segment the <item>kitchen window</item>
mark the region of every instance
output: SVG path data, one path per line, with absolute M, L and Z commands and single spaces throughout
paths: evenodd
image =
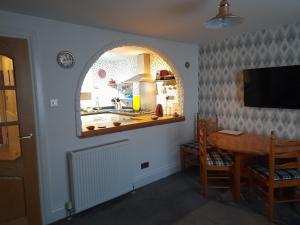
M 80 89 L 80 114 L 81 128 L 80 137 L 86 137 L 122 131 L 144 127 L 180 121 L 184 120 L 182 105 L 183 105 L 183 91 L 179 76 L 172 65 L 169 65 L 164 58 L 151 49 L 137 46 L 124 46 L 111 49 L 100 56 L 88 70 L 85 76 Z M 160 116 L 161 111 L 163 112 Z

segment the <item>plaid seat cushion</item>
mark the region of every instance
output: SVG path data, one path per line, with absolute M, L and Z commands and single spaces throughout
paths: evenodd
M 180 145 L 183 147 L 184 147 L 196 150 L 198 151 L 199 149 L 199 145 L 198 141 L 193 141 Z
M 276 181 L 283 180 L 287 180 L 300 179 L 300 170 L 298 169 L 275 169 L 274 180 Z M 255 173 L 266 178 L 270 177 L 269 176 L 269 172 L 268 167 L 260 165 L 256 165 L 248 167 Z
M 209 166 L 232 166 L 233 164 L 233 162 L 231 154 L 225 152 L 213 151 L 212 152 L 208 152 L 207 157 L 207 162 Z

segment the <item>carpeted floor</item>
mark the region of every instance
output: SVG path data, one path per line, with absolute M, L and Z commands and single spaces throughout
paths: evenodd
M 184 172 L 179 173 L 156 182 L 139 189 L 132 193 L 126 195 L 88 210 L 73 217 L 72 221 L 62 220 L 51 225 L 260 225 L 269 224 L 263 214 L 264 212 L 263 202 L 258 199 L 250 202 L 243 200 L 239 203 L 233 202 L 229 191 L 222 192 L 213 190 L 209 192 L 209 197 L 206 199 L 200 195 L 200 186 L 198 182 L 197 170 L 190 169 Z M 289 205 L 281 205 L 276 208 L 276 218 L 277 224 L 284 225 L 300 225 L 300 209 L 299 205 L 292 207 Z
M 269 225 L 269 224 L 265 217 L 249 210 L 244 210 L 231 206 L 225 205 L 221 203 L 215 201 L 211 201 L 187 215 L 182 219 L 172 225 L 194 225 L 198 224 L 213 225 L 241 225 L 239 224 L 248 225 L 255 225 L 253 224 L 262 225 Z

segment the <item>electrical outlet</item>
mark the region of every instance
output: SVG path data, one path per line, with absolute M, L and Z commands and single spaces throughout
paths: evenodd
M 53 98 L 51 99 L 50 100 L 50 107 L 58 107 L 58 99 Z
M 144 169 L 149 167 L 149 162 L 145 162 L 141 163 L 141 169 Z

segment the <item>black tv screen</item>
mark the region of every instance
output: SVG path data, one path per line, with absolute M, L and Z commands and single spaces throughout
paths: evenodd
M 269 68 L 249 69 L 243 71 L 244 81 L 244 102 L 245 106 L 256 107 L 277 108 L 296 109 L 300 109 L 300 65 L 294 66 L 273 67 Z

